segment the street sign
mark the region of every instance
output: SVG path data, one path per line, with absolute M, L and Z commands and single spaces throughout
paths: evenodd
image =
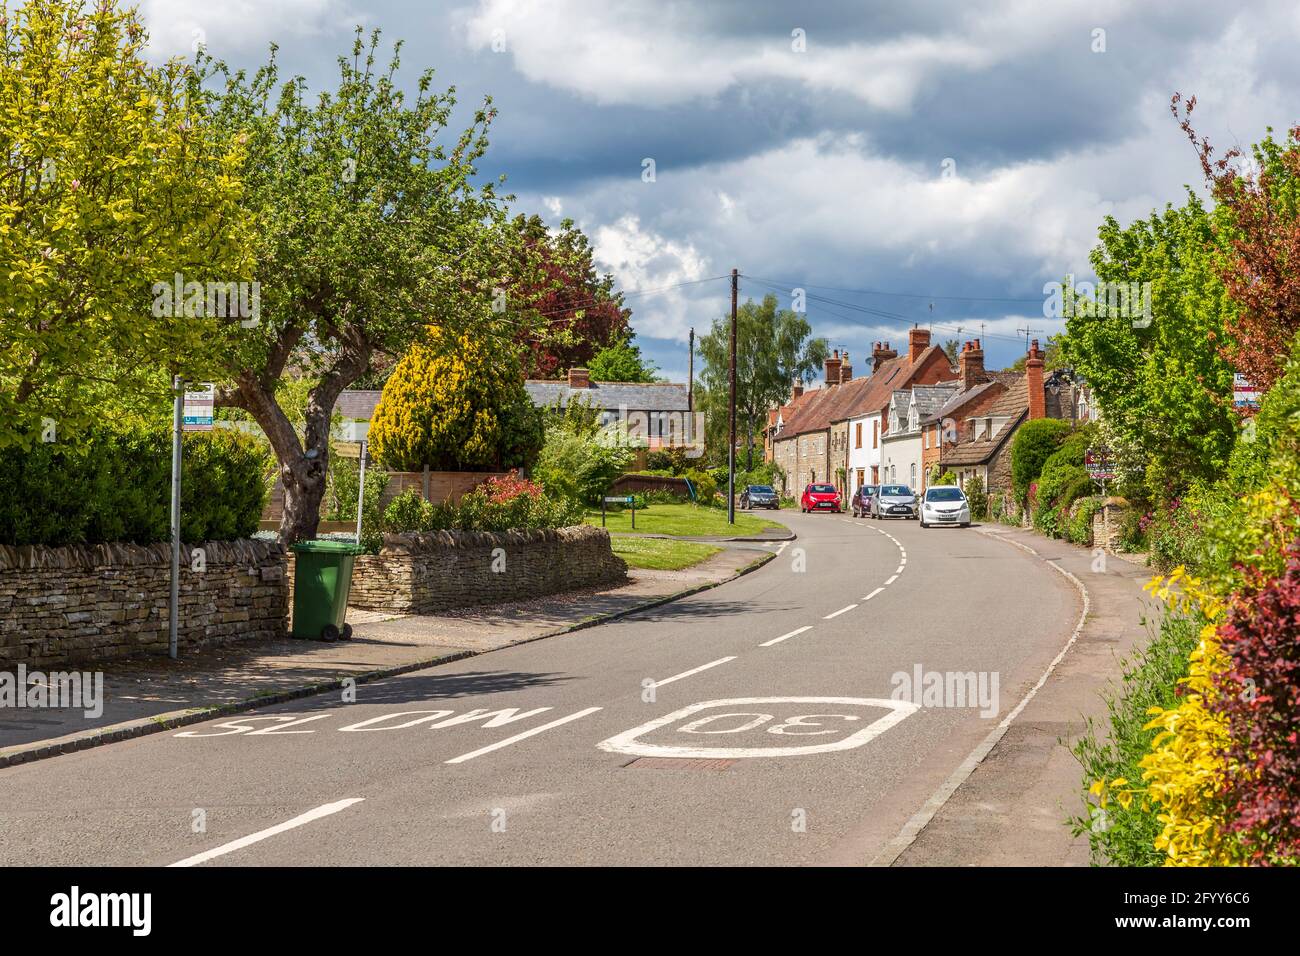
M 630 505 L 634 503 L 634 496 L 608 496 L 603 499 L 606 503 Z
M 1090 477 L 1096 481 L 1114 480 L 1116 472 L 1115 460 L 1110 450 L 1104 447 L 1088 448 L 1085 454 L 1085 467 Z
M 1243 373 L 1234 373 L 1234 381 L 1233 404 L 1236 409 L 1248 412 L 1258 411 L 1260 394 Z
M 213 418 L 215 391 L 214 385 L 208 383 L 193 391 L 186 391 L 184 395 L 183 418 L 183 431 L 209 431 L 213 429 Z
M 602 523 L 602 527 L 606 527 L 606 504 L 619 504 L 631 507 L 631 525 L 633 530 L 635 530 L 636 524 L 636 513 L 635 500 L 634 496 L 629 495 L 627 496 L 606 496 L 602 497 L 601 511 Z

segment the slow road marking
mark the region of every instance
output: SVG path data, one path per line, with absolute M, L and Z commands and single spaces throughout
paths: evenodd
M 285 822 L 249 835 L 207 851 L 174 863 L 169 867 L 193 867 L 213 859 L 241 849 L 268 838 L 336 813 L 364 800 L 364 798 L 349 798 L 315 808 Z

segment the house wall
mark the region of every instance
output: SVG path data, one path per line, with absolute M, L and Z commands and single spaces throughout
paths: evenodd
M 779 490 L 783 495 L 798 496 L 803 486 L 798 484 L 798 437 L 791 437 L 784 439 L 778 439 L 773 442 L 773 461 L 780 466 L 785 475 L 782 486 Z
M 834 477 L 829 468 L 829 431 L 823 430 L 800 434 L 797 439 L 798 447 L 798 456 L 795 471 L 791 472 L 794 479 L 792 486 L 794 495 L 798 496 L 809 483 L 834 481 Z
M 921 486 L 921 437 L 919 433 L 911 435 L 888 438 L 883 442 L 882 453 L 881 484 L 887 481 L 908 485 L 914 490 L 919 490 Z M 911 473 L 914 465 L 915 476 Z
M 878 468 L 881 464 L 881 412 L 877 410 L 869 414 L 850 419 L 848 423 L 850 431 L 850 447 L 848 457 L 848 467 L 853 478 L 850 490 L 856 490 L 859 485 L 856 476 L 859 469 L 863 472 L 863 484 L 873 484 L 873 468 Z M 859 450 L 853 442 L 853 435 L 858 424 L 862 425 L 863 445 Z
M 832 423 L 829 430 L 828 476 L 846 498 L 852 493 L 852 478 L 847 474 L 850 439 L 851 441 L 850 427 L 847 421 Z M 845 472 L 843 479 L 839 478 L 841 469 Z
M 0 666 L 42 666 L 94 662 L 143 654 L 166 654 L 169 640 L 170 543 L 147 545 L 120 544 L 0 547 Z M 234 641 L 280 639 L 286 636 L 289 583 L 284 549 L 279 544 L 255 539 L 182 546 L 178 643 L 182 650 Z M 192 548 L 202 548 L 204 569 L 193 570 Z

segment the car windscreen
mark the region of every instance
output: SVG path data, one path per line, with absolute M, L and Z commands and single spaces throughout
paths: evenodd
M 861 493 L 865 496 L 875 495 L 876 491 L 876 485 L 865 485 L 861 487 Z
M 897 485 L 886 485 L 881 486 L 879 494 L 883 497 L 907 497 L 912 495 L 911 491 L 907 486 Z
M 926 501 L 948 502 L 959 501 L 963 500 L 963 495 L 960 489 L 955 486 L 943 486 L 929 489 L 926 494 Z
M 769 486 L 756 485 L 754 486 L 749 486 L 749 491 L 752 493 L 774 494 L 773 488 Z
M 810 493 L 821 494 L 832 494 L 836 492 L 835 487 L 830 485 L 813 485 L 809 489 Z

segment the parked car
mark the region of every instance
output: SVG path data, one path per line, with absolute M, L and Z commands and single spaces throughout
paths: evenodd
M 739 500 L 741 509 L 758 508 L 780 509 L 780 497 L 771 486 L 763 485 L 749 485 L 740 493 Z
M 927 489 L 921 505 L 920 520 L 921 527 L 926 528 L 936 525 L 958 525 L 962 527 L 970 527 L 971 515 L 969 503 L 961 488 L 957 486 L 936 486 Z
M 851 509 L 854 518 L 865 517 L 870 513 L 871 500 L 876 494 L 878 486 L 874 485 L 862 485 L 855 491 L 851 501 Z
M 801 511 L 807 513 L 818 510 L 830 510 L 836 513 L 841 513 L 841 496 L 835 486 L 828 484 L 808 484 L 803 492 L 800 503 Z
M 917 517 L 917 505 L 916 496 L 907 485 L 879 485 L 878 492 L 871 500 L 870 516 L 875 519 L 896 518 L 913 519 Z

